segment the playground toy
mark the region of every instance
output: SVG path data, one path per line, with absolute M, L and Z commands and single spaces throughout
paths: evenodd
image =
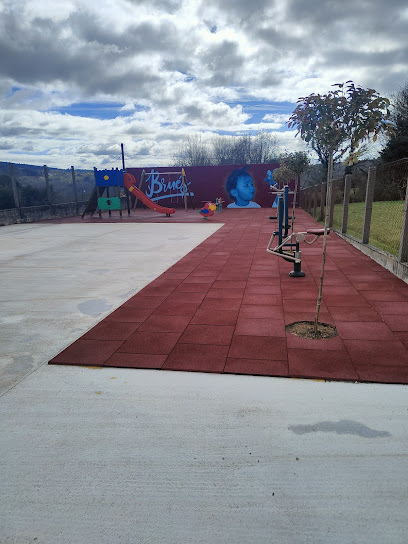
M 217 209 L 217 205 L 213 203 L 209 202 L 207 202 L 204 207 L 197 211 L 203 216 L 204 219 L 209 219 L 207 218 L 213 215 L 214 215 L 214 211 Z
M 305 232 L 294 233 L 293 231 L 295 202 L 297 186 L 294 192 L 289 192 L 289 188 L 286 184 L 281 190 L 276 187 L 271 187 L 271 191 L 277 194 L 278 200 L 278 205 L 277 207 L 278 215 L 269 218 L 278 220 L 278 229 L 273 232 L 266 249 L 268 253 L 279 256 L 288 261 L 294 263 L 294 269 L 289 274 L 290 277 L 304 277 L 305 273 L 301 269 L 301 258 L 300 243 L 303 241 L 310 245 L 314 243 L 325 232 L 325 228 L 313 228 L 309 229 Z M 291 218 L 291 223 L 289 226 L 289 194 L 293 194 L 293 209 Z M 278 243 L 273 249 L 271 247 L 276 236 L 278 237 Z M 312 239 L 307 239 L 308 234 L 314 237 Z
M 222 210 L 222 205 L 224 201 L 221 197 L 217 197 L 215 203 L 217 212 L 221 212 Z
M 168 217 L 175 213 L 175 209 L 161 206 L 147 197 L 136 185 L 136 181 L 133 175 L 128 173 L 124 173 L 123 176 L 124 181 L 124 185 L 129 192 L 136 196 L 136 201 L 140 199 L 142 203 L 154 211 L 165 214 Z

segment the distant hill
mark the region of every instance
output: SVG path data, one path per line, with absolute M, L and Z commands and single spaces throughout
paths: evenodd
M 48 168 L 50 186 L 52 187 L 55 203 L 70 202 L 74 201 L 74 195 L 71 168 L 67 169 Z M 43 166 L 39 166 L 13 163 L 16 180 L 21 186 L 29 186 L 44 190 L 46 185 Z M 93 170 L 85 170 L 75 169 L 75 175 L 79 200 L 88 200 L 94 186 L 94 177 Z M 9 162 L 0 162 L 0 177 L 9 176 Z

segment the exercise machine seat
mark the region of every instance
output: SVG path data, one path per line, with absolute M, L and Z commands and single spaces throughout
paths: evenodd
M 310 234 L 316 235 L 317 236 L 324 235 L 325 228 L 312 228 L 311 229 L 307 229 L 307 233 Z M 328 234 L 330 231 L 330 229 L 327 229 Z

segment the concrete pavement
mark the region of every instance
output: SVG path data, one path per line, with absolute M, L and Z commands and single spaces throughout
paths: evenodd
M 89 225 L 18 225 L 0 228 L 2 381 L 4 394 L 0 400 L 0 423 L 2 491 L 0 498 L 0 540 L 1 544 L 152 543 L 248 543 L 406 543 L 407 530 L 407 387 L 398 385 L 340 383 L 259 377 L 125 369 L 48 366 L 45 362 L 107 315 L 217 229 L 220 225 L 128 224 Z

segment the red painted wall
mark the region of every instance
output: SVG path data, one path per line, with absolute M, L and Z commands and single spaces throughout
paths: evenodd
M 201 208 L 207 201 L 213 201 L 220 196 L 225 202 L 224 207 L 233 201 L 226 191 L 225 186 L 228 177 L 233 170 L 245 167 L 238 165 L 223 165 L 221 166 L 196 166 L 184 168 L 191 193 L 194 193 L 193 199 L 196 208 Z M 169 197 L 170 194 L 182 193 L 181 187 L 177 188 L 175 183 L 178 178 L 177 174 L 169 174 L 165 172 L 182 172 L 180 167 L 150 167 L 144 169 L 147 176 L 153 170 L 159 174 L 142 186 L 141 190 L 146 193 L 148 197 L 162 205 L 178 208 L 184 207 L 184 201 L 182 197 Z M 271 207 L 275 197 L 269 191 L 269 183 L 264 181 L 268 171 L 279 167 L 278 163 L 248 165 L 247 170 L 253 179 L 256 191 L 253 201 L 257 203 L 262 207 Z M 127 172 L 131 173 L 135 178 L 138 187 L 143 168 L 127 168 Z M 294 191 L 294 181 L 289 184 Z M 188 206 L 190 209 L 192 203 L 188 202 Z

